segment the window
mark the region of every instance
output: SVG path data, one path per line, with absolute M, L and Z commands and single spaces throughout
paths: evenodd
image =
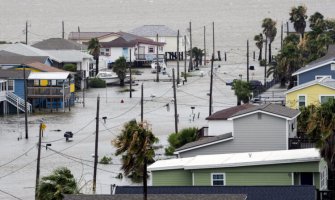
M 7 85 L 6 87 L 7 83 L 8 82 L 3 82 L 2 85 L 2 89 L 1 87 L 2 91 L 6 91 L 7 89 L 6 90 Z
M 154 47 L 149 47 L 148 49 L 148 53 L 155 53 Z
M 110 52 L 109 51 L 108 47 L 106 50 L 105 48 L 106 52 Z
M 212 178 L 212 185 L 215 186 L 224 186 L 225 184 L 225 174 L 223 173 L 213 173 L 211 178 Z
M 335 71 L 335 63 L 332 63 L 331 66 L 331 70 L 334 71 Z
M 323 95 L 325 96 L 320 96 L 320 103 L 322 104 L 327 102 L 331 99 L 334 99 L 334 96 L 329 96 Z
M 8 91 L 14 91 L 14 80 L 8 80 Z
M 306 96 L 305 95 L 302 95 L 298 96 L 298 104 L 299 108 L 302 107 L 306 106 Z
M 160 50 L 162 53 L 163 49 L 163 46 L 160 46 L 159 48 L 159 52 Z

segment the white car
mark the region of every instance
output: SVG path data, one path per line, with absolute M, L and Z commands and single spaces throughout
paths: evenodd
M 159 69 L 158 73 L 159 72 L 165 73 L 166 72 L 166 68 L 167 68 L 166 64 L 163 59 L 162 60 L 158 60 L 158 71 Z M 151 64 L 151 71 L 152 73 L 156 73 L 157 71 L 157 63 L 156 59 L 154 59 Z

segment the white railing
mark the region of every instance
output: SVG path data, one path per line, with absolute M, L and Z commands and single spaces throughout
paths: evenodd
M 11 92 L 7 92 L 6 95 L 6 100 L 18 109 L 22 111 L 23 112 L 25 112 L 25 100 Z M 27 109 L 28 113 L 31 113 L 32 111 L 32 106 L 31 104 L 27 102 Z

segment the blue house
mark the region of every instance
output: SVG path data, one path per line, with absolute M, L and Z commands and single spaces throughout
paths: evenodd
M 296 76 L 297 76 L 297 85 L 299 85 L 318 79 L 325 77 L 329 77 L 330 78 L 335 79 L 335 45 L 330 45 L 327 53 L 325 56 L 318 59 L 312 62 L 305 66 L 305 67 L 301 68 L 291 75 Z
M 0 77 L 2 84 L 1 83 L 2 89 L 2 97 L 0 100 L 0 114 L 18 113 L 26 111 L 25 110 L 25 102 L 24 81 L 24 77 L 28 78 L 30 71 L 25 71 L 24 75 L 24 71 L 10 70 L 0 70 Z M 27 103 L 28 112 L 31 112 L 32 107 L 30 103 Z

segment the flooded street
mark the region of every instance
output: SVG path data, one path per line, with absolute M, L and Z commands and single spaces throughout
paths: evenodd
M 116 86 L 100 89 L 89 89 L 86 94 L 85 107 L 80 103 L 76 103 L 75 107 L 72 107 L 70 113 L 68 110 L 44 114 L 34 114 L 28 116 L 29 124 L 29 140 L 24 139 L 24 115 L 13 115 L 0 118 L 0 144 L 2 148 L 0 166 L 0 182 L 2 189 L 23 199 L 33 199 L 35 185 L 38 132 L 40 120 L 44 121 L 47 127 L 42 140 L 41 163 L 41 177 L 49 174 L 57 167 L 64 166 L 69 167 L 81 185 L 86 184 L 82 192 L 91 193 L 93 172 L 93 160 L 95 133 L 96 99 L 99 94 L 101 98 L 100 106 L 99 141 L 99 157 L 109 156 L 113 157 L 113 165 L 98 165 L 97 186 L 97 193 L 110 194 L 110 184 L 123 185 L 133 185 L 128 179 L 115 179 L 116 175 L 120 172 L 120 161 L 114 155 L 114 149 L 111 144 L 111 140 L 120 132 L 124 123 L 132 119 L 140 120 L 140 106 L 141 84 L 144 84 L 144 118 L 150 125 L 154 134 L 159 137 L 161 145 L 167 146 L 166 137 L 174 131 L 174 111 L 172 82 L 166 81 L 173 77 L 166 75 L 160 75 L 161 81 L 157 83 L 152 80 L 157 76 L 150 73 L 150 69 L 139 69 L 145 73 L 135 76 L 136 87 L 134 86 L 133 98 L 129 98 L 129 92 L 120 92 L 121 88 Z M 177 88 L 177 99 L 179 118 L 179 130 L 188 127 L 200 127 L 208 125 L 205 119 L 208 115 L 209 89 L 209 66 L 193 72 L 194 76 L 188 77 L 188 81 Z M 226 86 L 225 81 L 240 78 L 238 74 L 243 74 L 242 79 L 246 78 L 246 65 L 227 65 L 223 63 L 216 63 L 213 88 L 213 112 L 236 105 L 236 98 L 230 86 Z M 256 64 L 250 63 L 255 66 L 255 70 L 250 72 L 250 79 L 256 79 L 263 80 L 264 69 Z M 63 136 L 66 131 L 74 132 L 73 142 L 67 142 Z M 0 199 L 9 199 L 7 195 L 0 193 Z M 51 143 L 51 149 L 46 150 L 45 143 Z M 164 153 L 164 148 L 157 152 L 157 157 Z M 82 93 L 78 91 L 79 102 L 81 102 Z M 105 124 L 102 119 L 105 115 L 107 119 Z M 202 70 L 204 76 L 200 76 Z M 195 107 L 192 112 L 191 106 Z M 219 69 L 218 64 L 222 65 Z

